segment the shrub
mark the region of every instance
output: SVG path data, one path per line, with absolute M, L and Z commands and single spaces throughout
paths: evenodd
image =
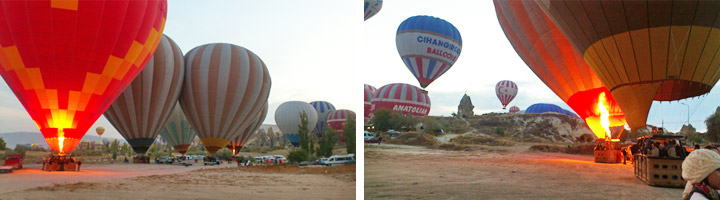
M 307 160 L 309 155 L 308 154 L 307 150 L 303 149 L 298 150 L 292 151 L 289 154 L 287 159 L 291 162 L 295 163 L 299 163 Z

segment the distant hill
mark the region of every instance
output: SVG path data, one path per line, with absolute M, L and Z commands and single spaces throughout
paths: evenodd
M 44 138 L 41 133 L 37 132 L 11 132 L 9 133 L 0 133 L 0 137 L 7 143 L 6 147 L 10 148 L 14 148 L 18 144 L 37 144 L 42 147 L 49 148 Z M 88 140 L 93 142 L 98 141 L 102 141 L 105 139 L 115 140 L 115 138 L 103 138 L 96 136 L 87 134 L 81 139 Z M 123 143 L 127 141 L 121 139 L 120 142 Z
M 490 113 L 492 114 L 477 115 L 467 120 L 471 126 L 480 132 L 485 134 L 511 137 L 520 141 L 555 142 L 559 141 L 568 142 L 574 142 L 581 139 L 580 137 L 584 135 L 594 138 L 596 137 L 581 118 L 557 113 L 527 114 L 506 114 Z

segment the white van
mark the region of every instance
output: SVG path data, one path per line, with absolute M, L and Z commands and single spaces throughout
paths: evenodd
M 355 159 L 354 154 L 350 154 L 346 155 L 334 155 L 329 158 L 323 164 L 327 166 L 345 164 L 353 164 L 356 162 Z

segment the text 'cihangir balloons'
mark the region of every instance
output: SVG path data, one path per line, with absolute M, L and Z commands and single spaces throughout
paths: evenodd
M 496 84 L 495 91 L 497 96 L 501 103 L 503 107 L 504 110 L 506 107 L 515 97 L 517 95 L 518 89 L 517 85 L 513 82 L 508 80 L 502 80 Z
M 223 43 L 214 43 L 200 46 L 193 49 L 185 55 L 186 73 L 180 103 L 195 132 L 199 137 L 210 154 L 224 147 L 229 143 L 231 139 L 251 124 L 255 113 L 260 112 L 267 101 L 271 86 L 271 81 L 269 73 L 265 64 L 257 55 L 245 48 L 236 45 Z
M 720 2 L 716 1 L 601 1 L 547 0 L 537 4 L 567 38 L 569 42 L 607 87 L 615 100 L 624 112 L 629 127 L 634 130 L 646 127 L 646 121 L 653 100 L 662 101 L 673 101 L 698 96 L 708 93 L 720 78 L 720 60 L 717 53 L 720 48 L 720 24 L 717 16 L 720 11 Z
M 158 135 L 175 105 L 180 94 L 182 83 L 185 74 L 183 55 L 180 49 L 174 41 L 167 36 L 163 35 L 161 42 L 156 51 L 146 66 L 136 78 L 115 101 L 106 111 L 104 115 L 126 140 L 136 153 L 144 154 Z
M 276 110 L 275 115 L 275 120 L 277 125 L 283 133 L 293 146 L 298 147 L 299 145 L 299 137 L 298 132 L 301 121 L 300 115 L 304 112 L 307 116 L 307 126 L 310 131 L 316 124 L 318 120 L 318 116 L 316 110 L 309 104 L 305 102 L 299 101 L 290 101 L 282 103 Z
M 410 114 L 416 116 L 426 116 L 429 114 L 431 102 L 427 93 L 419 88 L 409 84 L 401 83 L 393 83 L 395 84 L 390 84 L 380 87 L 376 92 L 372 100 L 373 113 L 379 109 L 383 108 L 399 112 L 405 114 Z
M 364 20 L 367 20 L 375 15 L 381 10 L 383 2 L 382 0 L 364 0 Z
M 422 88 L 426 87 L 452 67 L 457 60 L 461 52 L 462 44 L 462 39 L 458 30 L 450 23 L 442 19 L 430 16 L 415 16 L 407 19 L 400 24 L 396 34 L 396 45 L 401 58 L 407 67 L 419 82 Z
M 0 73 L 37 125 L 51 149 L 62 154 L 71 151 L 99 117 L 143 68 L 160 41 L 166 17 L 167 4 L 165 0 L 134 1 L 130 0 L 102 1 L 84 0 L 66 1 L 36 0 L 0 2 Z
M 532 71 L 559 97 L 584 119 L 588 126 L 598 138 L 605 138 L 606 130 L 601 124 L 603 113 L 599 108 L 598 103 L 603 99 L 602 103 L 606 109 L 609 127 L 624 126 L 625 122 L 624 114 L 610 93 L 593 71 L 578 53 L 572 47 L 566 38 L 557 28 L 537 5 L 534 1 L 506 1 L 494 0 L 496 11 L 500 24 L 508 39 L 518 54 Z M 604 94 L 605 98 L 600 98 Z

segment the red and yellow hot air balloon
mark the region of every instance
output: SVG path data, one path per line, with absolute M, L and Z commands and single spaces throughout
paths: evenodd
M 89 0 L 30 0 L 24 1 L 0 1 L 0 74 L 4 79 L 28 112 L 42 133 L 51 149 L 62 154 L 72 151 L 93 124 L 123 90 L 143 68 L 160 41 L 165 21 L 167 6 L 165 0 L 134 1 L 130 0 L 99 1 Z
M 105 128 L 101 126 L 98 126 L 96 129 L 96 133 L 99 134 L 97 135 L 101 137 L 104 132 L 105 132 Z
M 569 43 L 583 60 L 590 66 L 607 88 L 624 112 L 628 124 L 633 130 L 646 127 L 647 116 L 653 101 L 673 101 L 698 96 L 708 93 L 720 78 L 720 60 L 717 53 L 720 48 L 720 24 L 718 18 L 720 7 L 720 1 L 602 1 L 547 0 L 536 3 L 567 38 Z
M 500 24 L 508 39 L 518 54 L 533 72 L 559 97 L 565 102 L 583 119 L 598 138 L 605 138 L 610 127 L 624 126 L 625 122 L 624 114 L 606 87 L 578 53 L 574 51 L 566 38 L 533 1 L 504 1 L 494 0 L 496 11 Z M 611 135 L 611 138 L 616 138 L 620 135 Z M 603 125 L 607 122 L 607 127 Z

